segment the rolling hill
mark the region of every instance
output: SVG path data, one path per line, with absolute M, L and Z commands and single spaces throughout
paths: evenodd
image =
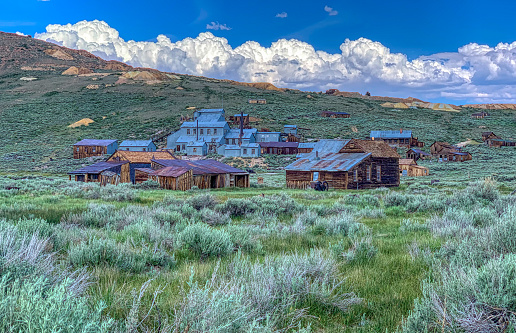
M 444 140 L 454 143 L 469 139 L 480 140 L 481 132 L 490 130 L 506 138 L 516 137 L 516 110 L 494 109 L 490 111 L 491 117 L 481 120 L 472 119 L 469 115 L 477 110 L 472 108 L 465 108 L 456 113 L 433 110 L 393 109 L 381 107 L 382 98 L 349 97 L 278 88 L 268 84 L 248 84 L 179 74 L 165 73 L 150 69 L 136 68 L 114 61 L 106 61 L 84 51 L 71 50 L 46 42 L 13 34 L 0 33 L 0 121 L 3 130 L 0 134 L 0 170 L 7 172 L 19 171 L 66 172 L 85 161 L 71 161 L 73 143 L 84 138 L 129 139 L 158 138 L 179 127 L 181 116 L 191 115 L 194 108 L 225 108 L 228 115 L 243 111 L 259 119 L 254 125 L 259 129 L 280 130 L 284 124 L 297 124 L 306 129 L 302 133 L 307 139 L 365 137 L 374 129 L 412 129 L 418 137 L 429 145 L 436 140 Z M 319 117 L 322 110 L 342 111 L 352 114 L 351 119 L 333 119 Z M 250 98 L 263 98 L 268 101 L 265 105 L 247 104 Z M 89 123 L 82 126 L 68 126 L 81 121 Z

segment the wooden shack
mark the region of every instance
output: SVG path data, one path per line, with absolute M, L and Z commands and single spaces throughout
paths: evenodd
M 165 168 L 154 170 L 150 175 L 151 178 L 156 180 L 160 185 L 160 187 L 165 189 L 172 190 L 178 190 L 185 191 L 191 189 L 193 183 L 193 172 L 192 168 L 184 167 L 165 167 Z
M 250 125 L 250 118 L 249 114 L 242 113 L 240 114 L 236 114 L 232 116 L 229 116 L 229 120 L 231 123 L 232 124 L 240 127 L 242 125 L 243 128 L 247 129 L 251 128 Z M 241 120 L 242 118 L 242 122 L 241 124 Z
M 286 183 L 288 188 L 295 188 L 302 189 L 309 188 L 316 181 L 326 181 L 331 189 L 363 189 L 379 187 L 399 186 L 399 156 L 395 150 L 382 141 L 374 141 L 353 139 L 351 140 L 322 140 L 317 142 L 311 153 L 305 154 L 296 161 L 286 167 Z
M 408 159 L 400 159 L 399 162 L 399 168 L 400 176 L 416 177 L 421 176 L 428 176 L 429 174 L 429 169 L 425 167 L 417 165 L 417 162 L 410 158 Z
M 80 159 L 95 156 L 102 156 L 106 154 L 112 154 L 117 150 L 118 146 L 117 140 L 107 140 L 87 139 L 83 139 L 73 145 L 73 159 Z
M 104 185 L 109 183 L 110 184 L 117 184 L 120 180 L 119 176 L 125 166 L 128 166 L 129 162 L 125 161 L 109 161 L 107 162 L 100 162 L 87 166 L 81 168 L 68 173 L 70 180 L 74 180 L 80 182 L 100 182 Z
M 492 139 L 501 139 L 501 137 L 500 137 L 493 132 L 482 132 L 482 141 L 486 142 L 487 140 Z
M 352 116 L 348 113 L 344 112 L 326 111 L 322 111 L 321 114 L 322 117 L 337 118 L 349 118 Z
M 299 142 L 259 142 L 261 150 L 261 154 L 286 155 L 297 154 L 298 150 Z
M 406 153 L 406 158 L 409 159 L 416 161 L 420 159 L 427 159 L 431 157 L 431 154 L 427 152 L 423 151 L 419 149 L 411 148 Z
M 468 152 L 462 151 L 462 148 L 454 145 L 452 145 L 446 142 L 439 142 L 435 141 L 430 147 L 431 155 L 438 158 L 439 162 L 462 162 L 472 160 L 472 155 Z
M 424 143 L 419 141 L 417 137 L 414 137 L 411 130 L 405 130 L 401 129 L 398 131 L 371 131 L 370 136 L 370 140 L 380 140 L 378 139 L 384 140 L 387 144 L 392 145 L 409 148 L 414 147 L 423 147 Z
M 130 163 L 123 165 L 120 175 L 121 179 L 119 180 L 123 183 L 135 183 L 135 169 L 140 168 L 151 168 L 151 159 L 159 159 L 163 160 L 167 159 L 171 160 L 175 160 L 177 158 L 169 151 L 157 151 L 153 152 L 133 151 L 117 151 L 109 157 L 106 161 L 126 161 Z
M 267 104 L 266 99 L 249 99 L 248 102 L 250 104 Z
M 477 119 L 482 119 L 490 115 L 486 112 L 482 111 L 483 112 L 473 113 L 471 116 L 472 118 Z
M 232 187 L 249 187 L 249 173 L 245 171 L 235 168 L 223 163 L 213 160 L 156 160 L 152 160 L 152 170 L 158 170 L 166 167 L 187 168 L 191 168 L 193 175 L 193 179 L 192 186 L 196 186 L 201 189 Z
M 495 147 L 512 146 L 516 146 L 516 142 L 502 139 L 489 138 L 484 142 L 490 147 Z

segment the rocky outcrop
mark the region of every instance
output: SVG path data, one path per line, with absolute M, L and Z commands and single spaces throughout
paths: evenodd
M 76 75 L 89 74 L 94 72 L 90 69 L 82 67 L 71 66 L 71 67 L 66 70 L 63 73 L 62 71 L 62 75 Z

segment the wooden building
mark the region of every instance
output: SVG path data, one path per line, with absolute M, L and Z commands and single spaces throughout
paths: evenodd
M 172 190 L 178 190 L 185 191 L 191 189 L 193 182 L 193 172 L 192 168 L 184 167 L 165 167 L 165 168 L 154 170 L 150 173 L 150 178 L 155 180 L 159 183 L 161 188 Z
M 244 127 L 242 128 L 249 129 L 250 127 L 250 118 L 249 114 L 246 114 L 243 113 L 239 114 L 235 114 L 234 116 L 230 116 L 229 119 L 230 122 L 234 125 L 240 126 L 241 125 Z M 242 120 L 242 125 L 241 122 L 241 118 Z
M 264 154 L 285 155 L 298 154 L 298 150 L 299 142 L 259 142 L 260 147 L 262 156 Z
M 248 102 L 250 104 L 266 104 L 266 99 L 249 99 Z
M 73 145 L 73 159 L 80 159 L 95 156 L 102 156 L 106 154 L 112 154 L 117 150 L 118 146 L 117 140 L 105 140 L 87 139 L 83 139 Z
M 438 158 L 439 162 L 462 162 L 467 161 L 472 159 L 472 155 L 468 152 L 462 151 L 462 148 L 452 145 L 446 142 L 434 142 L 430 147 L 431 155 Z
M 153 159 L 151 169 L 156 170 L 168 167 L 181 168 L 187 168 L 192 170 L 192 186 L 196 186 L 201 189 L 232 187 L 249 187 L 249 173 L 245 171 L 235 168 L 215 160 L 165 160 Z M 152 172 L 148 176 L 153 177 Z
M 322 111 L 321 114 L 322 117 L 337 118 L 349 118 L 352 116 L 348 113 L 344 112 L 326 111 Z
M 155 144 L 152 140 L 124 140 L 119 146 L 118 150 L 127 151 L 144 151 L 142 152 L 156 151 L 157 149 L 156 145 Z
M 502 139 L 489 138 L 491 139 L 488 139 L 484 142 L 490 147 L 495 147 L 512 146 L 516 146 L 516 142 L 515 141 L 511 141 Z
M 500 139 L 502 138 L 493 133 L 495 132 L 482 132 L 482 141 L 486 142 L 487 140 L 492 139 Z
M 400 159 L 399 164 L 399 168 L 400 176 L 416 177 L 421 176 L 428 176 L 429 174 L 429 169 L 425 167 L 417 165 L 417 162 L 411 158 L 407 158 L 409 159 Z
M 122 151 L 118 150 L 107 159 L 108 163 L 110 161 L 120 162 L 118 161 L 126 161 L 130 163 L 123 165 L 120 175 L 122 183 L 135 183 L 135 169 L 140 168 L 151 168 L 151 159 L 160 159 L 164 160 L 167 159 L 171 160 L 175 160 L 176 158 L 171 152 L 167 151 L 144 152 L 142 151 Z
M 314 142 L 311 142 L 307 143 L 299 143 L 298 148 L 298 154 L 301 154 L 308 153 L 312 152 L 315 146 L 315 144 Z
M 411 130 L 405 130 L 401 129 L 398 131 L 371 131 L 370 136 L 370 140 L 376 140 L 380 139 L 385 141 L 387 144 L 392 145 L 410 148 L 413 147 L 423 147 L 424 143 L 419 141 L 418 138 L 413 136 Z
M 120 175 L 124 167 L 128 166 L 129 162 L 125 161 L 112 161 L 110 162 L 100 162 L 75 170 L 68 173 L 70 180 L 74 180 L 80 182 L 100 182 L 102 185 L 111 184 L 117 185 L 120 180 Z
M 353 140 L 322 140 L 317 142 L 311 153 L 304 154 L 296 161 L 286 167 L 286 183 L 288 188 L 307 189 L 315 182 L 324 180 L 329 184 L 329 188 L 338 189 L 365 189 L 379 187 L 399 186 L 399 156 L 395 150 L 382 141 L 375 141 L 351 139 Z
M 406 153 L 406 158 L 409 159 L 416 161 L 419 159 L 427 159 L 431 157 L 431 154 L 427 152 L 414 148 L 410 148 Z
M 486 112 L 483 111 L 478 113 L 474 113 L 470 116 L 473 118 L 478 119 L 482 119 L 490 115 Z

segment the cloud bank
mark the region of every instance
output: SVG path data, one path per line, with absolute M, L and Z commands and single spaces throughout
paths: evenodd
M 280 13 L 276 14 L 275 18 L 276 17 L 277 18 L 285 18 L 289 15 L 285 12 Z
M 83 21 L 72 25 L 49 25 L 46 32 L 35 34 L 36 38 L 59 44 L 69 48 L 86 50 L 104 59 L 122 61 L 134 66 L 150 67 L 165 71 L 250 82 L 270 82 L 280 87 L 316 91 L 334 88 L 346 91 L 369 91 L 375 95 L 412 96 L 429 99 L 467 100 L 473 102 L 514 102 L 516 95 L 516 43 L 501 43 L 494 47 L 472 43 L 459 48 L 457 52 L 443 53 L 408 60 L 406 55 L 392 52 L 382 44 L 365 38 L 354 40 L 346 39 L 340 46 L 340 53 L 333 54 L 316 50 L 310 44 L 294 39 L 280 39 L 267 48 L 251 40 L 233 49 L 225 38 L 217 37 L 207 31 L 194 38 L 187 38 L 173 43 L 167 36 L 159 35 L 156 42 L 126 41 L 120 37 L 118 32 L 103 21 Z
M 334 16 L 338 15 L 338 11 L 334 10 L 333 8 L 326 5 L 324 8 L 324 12 L 325 10 L 329 15 L 330 16 Z
M 213 30 L 230 30 L 232 29 L 225 24 L 221 24 L 218 22 L 211 22 L 211 23 L 206 25 L 206 29 Z

